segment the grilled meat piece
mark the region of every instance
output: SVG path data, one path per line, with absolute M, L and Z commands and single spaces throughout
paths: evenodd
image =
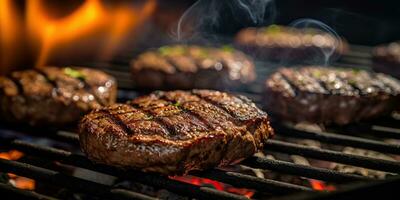
M 372 53 L 373 57 L 372 56 L 373 62 L 373 67 L 374 71 L 385 73 L 400 79 L 400 41 L 396 42 L 393 42 L 389 44 L 377 46 L 373 51 Z
M 113 77 L 97 70 L 82 68 L 72 68 L 44 67 L 39 69 L 16 71 L 7 76 L 0 77 L 0 98 L 1 102 L 0 113 L 1 119 L 10 122 L 18 122 L 27 123 L 31 125 L 64 125 L 70 123 L 79 121 L 80 118 L 91 110 L 97 108 L 114 103 L 116 99 L 116 83 Z
M 363 70 L 321 67 L 314 67 L 282 68 L 273 74 L 266 82 L 266 91 L 265 95 L 266 107 L 273 115 L 285 120 L 297 122 L 307 122 L 328 124 L 332 123 L 342 125 L 357 121 L 369 119 L 388 114 L 397 108 L 400 103 L 400 82 L 393 78 L 384 74 L 368 72 Z
M 148 172 L 156 172 L 169 175 L 178 174 L 184 174 L 192 170 L 201 170 L 217 166 L 221 166 L 230 164 L 252 155 L 262 148 L 266 139 L 273 135 L 273 131 L 269 124 L 267 114 L 260 110 L 248 99 L 242 96 L 235 96 L 222 92 L 206 90 L 193 90 L 189 92 L 185 91 L 156 92 L 149 95 L 137 98 L 125 104 L 117 104 L 107 107 L 94 110 L 82 119 L 79 128 L 81 147 L 90 159 L 95 162 L 126 168 L 133 168 Z
M 225 46 L 220 48 L 216 48 L 196 46 L 190 46 L 176 45 L 174 46 L 165 46 L 158 49 L 145 52 L 139 55 L 136 59 L 131 62 L 133 77 L 136 86 L 140 88 L 153 89 L 191 89 L 195 88 L 212 89 L 224 89 L 253 81 L 255 78 L 254 64 L 246 55 L 241 52 L 236 50 L 229 46 Z
M 324 52 L 330 59 L 334 59 L 348 51 L 348 43 L 343 39 L 338 39 L 326 33 L 310 28 L 300 29 L 275 25 L 263 28 L 247 28 L 240 31 L 236 36 L 235 43 L 243 51 L 260 59 L 273 61 L 280 60 L 284 60 L 288 62 L 326 62 Z

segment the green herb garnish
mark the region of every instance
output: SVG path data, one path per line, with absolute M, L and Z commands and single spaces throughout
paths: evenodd
M 222 51 L 230 53 L 234 52 L 235 49 L 230 45 L 223 45 L 221 48 Z
M 185 47 L 181 46 L 163 46 L 158 49 L 159 53 L 163 56 L 172 55 L 183 55 L 186 51 Z
M 352 71 L 354 74 L 357 74 L 361 72 L 361 70 L 356 68 L 353 68 Z
M 68 76 L 82 80 L 85 80 L 86 77 L 85 76 L 83 73 L 77 70 L 73 69 L 69 67 L 68 67 L 64 69 L 64 74 L 68 75 Z
M 320 78 L 322 75 L 321 71 L 317 70 L 313 72 L 313 76 L 317 78 Z
M 181 103 L 177 101 L 177 102 L 174 103 L 173 106 L 178 107 L 182 104 Z
M 277 33 L 281 31 L 281 27 L 278 25 L 271 25 L 265 28 L 265 33 Z

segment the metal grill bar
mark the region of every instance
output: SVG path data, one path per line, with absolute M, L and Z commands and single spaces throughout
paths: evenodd
M 260 178 L 235 172 L 227 172 L 219 170 L 208 170 L 208 171 L 196 173 L 194 175 L 215 180 L 224 181 L 228 182 L 233 185 L 237 187 L 243 187 L 255 189 L 259 191 L 274 193 L 279 194 L 285 194 L 289 192 L 312 191 L 312 189 L 310 188 L 292 184 L 273 180 Z
M 79 191 L 87 193 L 104 198 L 109 199 L 129 199 L 152 200 L 156 199 L 145 195 L 122 189 L 115 189 L 105 185 L 89 181 L 59 173 L 59 172 L 35 166 L 28 164 L 10 160 L 0 159 L 0 166 L 2 170 L 23 176 L 34 179 L 45 181 L 52 184 L 73 189 Z
M 219 170 L 209 170 L 209 171 L 193 174 L 200 177 L 209 178 L 219 181 L 231 184 L 231 185 L 239 187 L 253 188 L 259 191 L 281 194 L 279 193 L 285 193 L 303 191 L 311 191 L 311 189 L 306 187 L 300 186 L 293 184 L 271 180 L 259 178 L 238 173 L 232 172 L 226 172 Z M 12 148 L 23 151 L 29 152 L 33 155 L 41 156 L 57 160 L 61 160 L 67 164 L 75 165 L 76 166 L 86 168 L 89 166 L 86 164 L 90 162 L 86 157 L 62 150 L 50 147 L 45 147 L 18 140 L 10 141 L 9 145 Z
M 93 165 L 85 156 L 74 154 L 70 152 L 58 149 L 36 145 L 23 141 L 17 140 L 10 143 L 4 143 L 4 141 L 0 141 L 4 145 L 9 144 L 12 148 L 40 156 L 46 157 L 50 159 L 61 160 L 65 163 L 95 171 L 101 172 L 107 174 L 134 180 L 144 184 L 167 189 L 178 194 L 182 194 L 187 196 L 204 199 L 247 199 L 246 197 L 229 193 L 228 192 L 220 191 L 210 188 L 204 187 L 200 187 L 169 179 L 169 178 L 155 174 L 141 172 L 132 170 L 128 171 L 121 170 L 113 167 L 101 165 Z
M 337 182 L 343 182 L 361 180 L 371 180 L 373 179 L 355 175 L 349 174 L 335 171 L 326 169 L 309 166 L 305 166 L 283 161 L 252 157 L 241 163 L 247 165 L 251 167 L 271 170 L 278 171 L 284 173 L 302 176 L 321 180 Z M 72 134 L 76 136 L 68 136 L 68 138 L 74 138 L 78 142 L 79 138 L 76 134 Z
M 355 125 L 348 125 L 344 127 L 335 127 L 332 131 L 337 132 L 348 134 L 354 133 L 357 134 L 365 133 L 371 135 L 373 135 L 380 138 L 387 138 L 400 139 L 400 128 L 396 128 L 388 126 L 377 125 L 373 124 L 359 123 Z M 399 121 L 396 122 L 399 123 Z
M 310 166 L 300 165 L 284 161 L 255 157 L 250 157 L 242 162 L 242 164 L 255 168 L 265 169 L 295 175 L 321 180 L 327 181 L 338 182 L 345 182 L 367 180 L 373 180 L 373 179 L 361 176 L 350 174 L 343 173 L 331 170 L 320 168 Z
M 331 170 L 309 166 L 305 166 L 283 161 L 252 157 L 241 163 L 243 164 L 255 168 L 267 169 L 289 174 L 302 176 L 322 180 L 336 182 L 341 182 L 361 180 L 370 180 L 372 179 L 356 175 L 348 174 Z M 79 139 L 78 135 L 70 133 L 70 135 L 66 137 L 70 138 L 69 139 L 73 138 L 77 142 Z
M 300 155 L 317 159 L 326 160 L 357 166 L 373 169 L 385 171 L 389 172 L 400 173 L 400 162 L 392 161 L 385 160 L 356 155 L 348 154 L 340 152 L 322 149 L 318 149 L 296 144 L 280 141 L 274 140 L 270 140 L 266 142 L 268 151 L 273 151 L 282 152 L 290 154 Z
M 35 192 L 24 190 L 19 189 L 10 185 L 0 183 L 0 193 L 5 196 L 8 198 L 6 199 L 23 199 L 42 200 L 57 200 L 57 198 L 50 197 L 45 195 L 39 194 Z
M 310 139 L 319 140 L 317 141 L 344 146 L 350 146 L 360 148 L 382 152 L 396 154 L 400 154 L 400 145 L 390 144 L 374 140 L 357 137 L 338 134 L 325 132 L 310 131 L 304 130 L 300 130 L 289 128 L 279 125 L 274 125 L 274 129 L 278 130 L 281 135 L 286 135 L 294 137 Z

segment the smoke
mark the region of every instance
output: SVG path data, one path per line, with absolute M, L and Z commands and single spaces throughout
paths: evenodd
M 273 0 L 199 0 L 184 12 L 178 23 L 175 36 L 178 41 L 183 42 L 187 41 L 216 42 L 220 41 L 220 34 L 226 30 L 250 26 L 262 26 L 271 23 L 275 18 L 275 5 Z
M 303 18 L 305 19 L 299 19 L 292 22 L 289 26 L 300 29 L 312 29 L 320 33 L 329 34 L 334 40 L 333 44 L 331 48 L 315 48 L 313 55 L 312 54 L 313 59 L 305 61 L 302 61 L 311 64 L 320 64 L 321 62 L 325 65 L 328 65 L 330 61 L 335 60 L 338 55 L 336 54 L 336 50 L 342 46 L 341 41 L 342 41 L 340 37 L 331 27 L 324 23 L 320 21 L 313 19 L 307 18 Z

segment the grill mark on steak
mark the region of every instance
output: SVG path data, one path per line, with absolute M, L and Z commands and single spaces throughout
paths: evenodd
M 107 118 L 111 119 L 114 123 L 114 124 L 118 126 L 124 131 L 126 135 L 132 135 L 132 130 L 121 120 L 113 114 L 112 113 L 111 111 L 104 109 L 103 109 L 99 111 L 99 112 L 104 114 L 103 118 Z M 101 117 L 100 119 L 102 119 Z
M 148 116 L 149 116 L 169 135 L 177 135 L 177 134 L 174 129 L 169 126 L 162 120 L 157 116 L 152 113 L 145 110 L 144 107 L 140 106 L 140 105 L 135 103 L 131 101 L 126 104 L 133 107 L 132 108 L 139 110 L 139 111 L 144 113 Z
M 356 85 L 356 84 L 346 81 L 343 77 L 337 76 L 335 77 L 343 83 L 344 83 L 348 84 L 353 90 L 353 91 L 357 91 L 357 93 L 361 95 L 362 93 L 363 95 L 363 90 Z
M 196 96 L 199 100 L 200 101 L 196 101 L 186 100 L 190 98 L 191 97 L 184 96 L 183 98 L 184 100 L 180 103 L 187 105 L 193 103 L 199 103 L 201 102 L 216 109 L 220 110 L 223 114 L 228 116 L 227 121 L 231 123 L 232 123 L 235 127 L 237 122 L 235 118 L 226 110 L 220 107 L 214 102 L 211 103 L 199 95 L 191 93 L 189 94 L 192 95 Z M 205 118 L 204 119 L 200 113 L 196 113 L 196 109 L 192 110 L 187 109 L 182 106 L 179 107 L 183 110 L 186 110 L 194 115 L 199 119 L 211 129 L 216 129 L 218 128 L 223 131 L 225 135 L 229 136 L 231 137 L 226 137 L 226 139 L 225 144 L 230 144 L 233 139 L 232 135 L 228 134 L 228 132 L 232 132 L 234 130 L 228 130 L 233 127 L 223 127 L 219 124 L 212 123 Z M 222 146 L 221 153 L 220 157 L 223 158 L 228 154 L 228 149 L 229 151 L 228 145 L 223 145 Z M 160 94 L 160 98 L 166 99 L 168 101 L 178 101 L 179 97 L 178 98 L 173 100 L 164 95 L 166 94 L 164 93 Z M 189 152 L 185 153 L 184 158 L 180 163 L 179 161 L 179 167 L 183 167 L 182 162 L 186 160 Z M 247 103 L 247 100 L 242 102 Z M 194 107 L 198 109 L 197 105 Z
M 97 103 L 98 103 L 102 106 L 108 105 L 107 104 L 107 102 L 105 102 L 106 100 L 102 98 L 100 98 L 97 94 L 93 89 L 93 88 L 85 79 L 81 79 L 76 77 L 71 77 L 83 84 L 83 88 L 87 93 L 92 94 Z
M 241 124 L 239 120 L 235 117 L 234 118 L 234 114 L 223 106 L 218 102 L 212 100 L 208 98 L 202 96 L 198 94 L 197 95 L 193 89 L 190 93 L 191 94 L 196 96 L 202 100 L 218 108 L 230 116 L 231 120 L 230 121 L 234 124 L 236 125 Z
M 57 92 L 58 90 L 58 83 L 57 85 L 56 81 L 50 79 L 47 73 L 46 73 L 40 69 L 36 68 L 33 68 L 34 71 L 44 77 L 48 83 L 50 83 Z
M 398 91 L 400 91 L 400 88 L 396 82 L 392 79 L 386 76 L 382 76 L 382 74 L 377 74 L 376 77 L 377 78 L 382 81 L 385 85 L 389 87 L 391 91 L 391 93 L 393 96 L 399 94 Z
M 297 86 L 286 74 L 279 72 L 279 73 L 284 81 L 292 88 L 290 88 L 292 92 L 293 91 L 295 96 L 297 96 L 298 95 L 300 90 Z
M 78 77 L 67 76 L 79 81 L 83 86 L 83 90 L 88 93 L 93 95 L 93 96 L 97 103 L 98 103 L 102 106 L 103 106 L 107 105 L 106 100 L 99 97 L 93 89 L 92 86 L 83 79 L 77 78 Z M 55 92 L 59 93 L 59 85 L 58 85 L 56 80 L 52 80 L 46 72 L 40 69 L 36 68 L 34 68 L 34 71 L 43 76 L 49 84 L 50 83 L 53 87 Z M 74 92 L 76 93 L 79 91 L 77 90 Z
M 307 79 L 311 81 L 311 84 L 315 85 L 319 88 L 325 93 L 331 93 L 331 92 L 327 86 L 326 86 L 324 82 L 317 78 L 313 76 L 313 75 L 310 71 L 306 70 L 304 74 L 307 78 Z
M 20 95 L 24 96 L 24 90 L 23 86 L 20 81 L 20 80 L 16 78 L 15 78 L 12 74 L 8 75 L 5 77 L 9 79 L 16 85 L 17 89 L 18 95 Z
M 199 113 L 192 112 L 192 111 L 187 109 L 180 105 L 181 102 L 175 101 L 175 102 L 172 100 L 166 97 L 164 93 L 159 93 L 156 95 L 160 95 L 158 97 L 163 100 L 164 100 L 172 105 L 176 106 L 178 108 L 184 112 L 190 115 L 200 121 L 204 123 L 207 127 L 207 129 L 209 129 L 213 128 L 213 127 L 210 122 L 205 119 L 198 114 Z M 185 103 L 188 103 L 193 102 L 195 101 L 185 101 Z

